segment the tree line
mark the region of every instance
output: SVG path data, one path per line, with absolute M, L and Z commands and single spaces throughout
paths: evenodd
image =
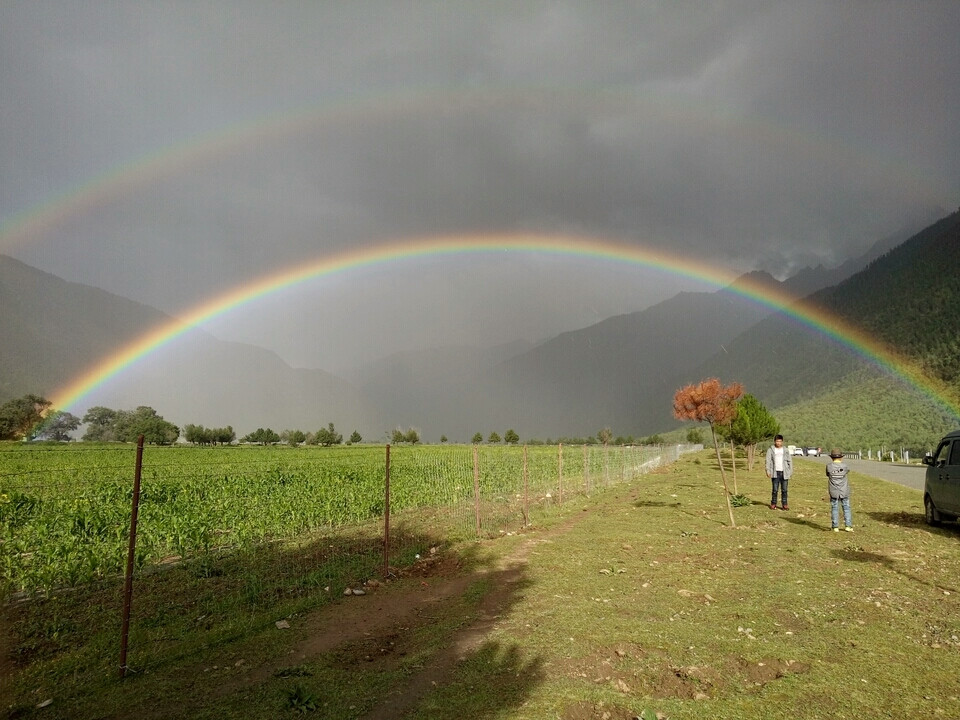
M 201 446 L 227 445 L 235 442 L 265 445 L 283 443 L 293 446 L 305 444 L 310 445 L 333 446 L 345 443 L 343 437 L 331 423 L 315 432 L 289 429 L 278 432 L 270 428 L 259 428 L 238 439 L 232 426 L 209 428 L 199 424 L 186 424 L 182 429 L 165 419 L 150 406 L 141 406 L 133 410 L 118 410 L 102 406 L 91 407 L 81 418 L 67 412 L 51 409 L 51 402 L 38 395 L 27 395 L 0 405 L 0 440 L 34 440 L 68 441 L 73 439 L 70 434 L 86 423 L 86 428 L 81 440 L 89 442 L 136 442 L 141 434 L 147 444 L 168 445 L 175 443 L 182 436 L 186 442 Z M 613 438 L 612 430 L 608 427 L 600 430 L 595 436 L 585 438 L 561 437 L 556 442 L 572 445 L 599 444 L 607 445 L 662 444 L 659 434 L 635 440 L 632 436 Z M 420 430 L 413 427 L 405 429 L 397 427 L 388 436 L 392 444 L 419 444 L 422 440 Z M 486 443 L 515 445 L 520 442 L 520 435 L 510 427 L 502 436 L 496 431 L 489 432 Z M 355 429 L 346 441 L 348 445 L 362 443 L 364 438 Z M 484 435 L 477 431 L 470 440 L 474 444 L 484 444 Z M 531 439 L 528 444 L 554 444 L 551 440 L 542 441 Z M 703 442 L 698 430 L 694 430 L 695 436 L 690 442 Z M 439 442 L 448 443 L 447 435 L 442 435 Z
M 147 444 L 168 445 L 175 443 L 182 436 L 186 442 L 196 445 L 227 445 L 238 441 L 237 435 L 232 426 L 210 428 L 197 424 L 187 424 L 182 429 L 165 419 L 150 406 L 140 406 L 133 410 L 118 410 L 102 406 L 91 407 L 81 418 L 64 411 L 51 409 L 52 403 L 41 396 L 29 394 L 0 405 L 0 440 L 44 439 L 54 441 L 68 441 L 74 439 L 69 435 L 85 423 L 86 428 L 81 440 L 88 442 L 136 442 L 141 434 Z M 294 446 L 305 444 L 326 446 L 343 445 L 343 437 L 332 422 L 315 432 L 290 429 L 277 432 L 271 428 L 258 428 L 239 439 L 241 443 L 268 445 L 282 443 Z M 610 427 L 604 427 L 591 437 L 559 437 L 556 442 L 569 445 L 635 445 L 655 445 L 664 443 L 660 435 L 646 437 L 614 436 Z M 392 444 L 417 444 L 421 442 L 420 430 L 397 427 L 388 435 Z M 520 435 L 510 427 L 502 436 L 495 430 L 486 436 L 486 443 L 515 445 L 520 442 Z M 695 427 L 687 432 L 687 442 L 703 443 L 702 432 Z M 346 444 L 360 444 L 363 440 L 361 434 L 354 429 Z M 485 443 L 483 434 L 477 431 L 470 439 L 473 444 Z M 544 441 L 529 439 L 527 444 L 555 444 L 550 438 Z M 441 435 L 440 443 L 448 442 L 447 435 Z M 741 418 L 750 417 L 750 413 L 744 413 Z
M 64 411 L 51 409 L 53 403 L 41 396 L 29 394 L 0 405 L 0 440 L 46 440 L 63 442 L 72 440 L 71 432 L 86 424 L 82 440 L 86 442 L 136 442 L 142 434 L 146 443 L 156 445 L 171 445 L 181 437 L 181 428 L 165 419 L 150 406 L 140 406 L 133 410 L 118 410 L 102 406 L 91 407 L 81 418 Z M 269 428 L 259 428 L 240 439 L 240 442 L 266 445 L 282 442 L 292 445 L 311 444 L 330 446 L 343 443 L 343 436 L 337 432 L 333 423 L 313 433 L 289 429 L 279 433 Z M 195 424 L 186 424 L 182 432 L 185 441 L 197 445 L 222 445 L 234 443 L 238 439 L 232 426 L 209 428 Z M 362 436 L 355 430 L 349 437 L 348 444 L 362 443 Z

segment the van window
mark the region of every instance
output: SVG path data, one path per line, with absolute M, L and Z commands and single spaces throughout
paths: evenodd
M 951 444 L 949 440 L 943 440 L 940 444 L 934 454 L 933 461 L 933 465 L 940 467 L 946 464 Z M 958 442 L 955 446 L 960 445 Z
M 953 466 L 960 465 L 960 440 L 955 440 L 953 441 L 948 463 L 946 464 Z

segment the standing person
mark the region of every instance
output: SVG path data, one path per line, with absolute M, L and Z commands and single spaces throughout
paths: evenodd
M 848 477 L 849 467 L 842 461 L 843 453 L 838 449 L 833 449 L 830 453 L 831 460 L 826 467 L 826 475 L 828 479 L 828 488 L 830 496 L 832 528 L 834 532 L 839 532 L 839 504 L 843 507 L 846 532 L 853 532 L 852 513 L 850 503 L 850 487 Z
M 778 486 L 780 490 L 781 504 L 781 510 L 788 510 L 788 482 L 792 474 L 792 458 L 788 449 L 784 447 L 782 434 L 776 434 L 774 444 L 768 448 L 765 459 L 765 465 L 766 473 L 772 482 L 772 492 L 770 509 L 774 511 L 777 507 Z

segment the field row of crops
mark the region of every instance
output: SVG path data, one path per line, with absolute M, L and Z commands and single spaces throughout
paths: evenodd
M 144 449 L 135 564 L 138 568 L 320 533 L 336 533 L 339 528 L 382 522 L 386 505 L 387 448 L 373 445 L 330 448 L 288 447 L 149 448 Z M 3 595 L 72 586 L 122 573 L 127 556 L 136 450 L 132 445 L 0 445 L 0 568 Z M 634 477 L 661 456 L 662 448 L 532 446 L 528 447 L 416 446 L 390 449 L 390 512 L 395 521 L 443 523 L 445 536 L 470 536 L 479 524 L 487 534 L 524 521 L 528 505 L 556 504 L 567 496 Z

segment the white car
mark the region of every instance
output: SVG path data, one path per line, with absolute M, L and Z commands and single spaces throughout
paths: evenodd
M 791 455 L 796 456 L 804 456 L 804 448 L 792 445 L 787 447 Z

